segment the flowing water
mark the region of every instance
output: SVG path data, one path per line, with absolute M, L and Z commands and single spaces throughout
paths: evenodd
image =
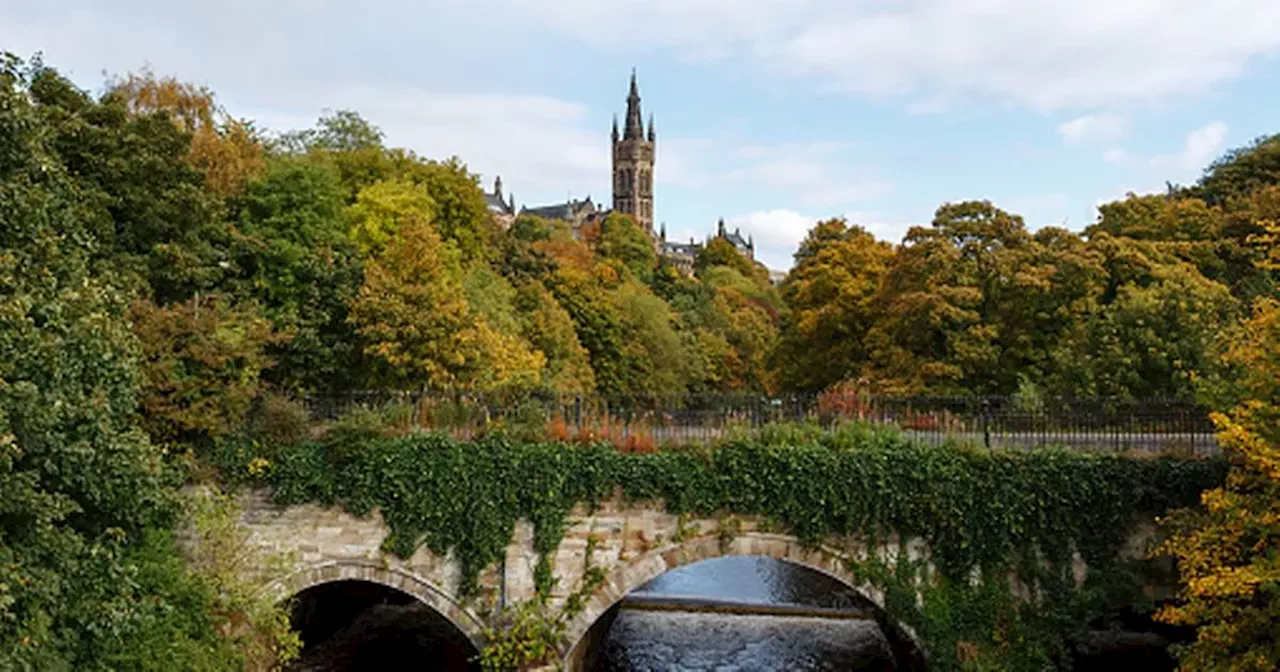
M 739 671 L 792 671 L 801 672 L 865 670 L 886 671 L 895 669 L 887 641 L 875 621 L 827 620 L 781 616 L 764 616 L 634 611 L 623 609 L 614 622 L 598 659 L 590 665 L 591 669 L 618 672 L 661 670 L 675 672 L 713 670 L 720 672 Z
M 664 574 L 632 593 L 642 604 L 630 609 L 625 602 L 602 619 L 593 632 L 584 668 L 612 672 L 714 670 L 718 672 L 858 670 L 880 672 L 896 669 L 888 638 L 876 621 L 861 617 L 871 605 L 856 592 L 825 574 L 766 558 L 730 557 L 704 561 Z M 473 650 L 455 628 L 426 606 L 401 593 L 363 582 L 339 582 L 309 589 L 295 607 L 295 625 L 302 627 L 306 647 L 302 658 L 291 667 L 292 672 L 337 672 L 346 670 L 421 669 L 465 672 L 476 669 Z M 818 608 L 813 613 L 842 610 L 840 618 L 708 612 L 709 602 Z M 662 598 L 663 610 L 641 608 L 645 599 Z M 415 661 L 408 668 L 398 661 Z
M 875 620 L 833 619 L 787 616 L 661 611 L 627 608 L 624 604 L 587 661 L 589 669 L 613 672 L 714 670 L 723 672 L 861 670 L 878 672 L 896 669 L 888 640 Z M 687 597 L 692 608 L 700 598 L 765 604 L 860 610 L 871 607 L 865 598 L 833 578 L 817 572 L 767 558 L 729 557 L 701 562 L 661 575 L 632 594 L 640 596 Z

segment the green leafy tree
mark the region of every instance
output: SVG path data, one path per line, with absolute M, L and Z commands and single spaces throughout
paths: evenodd
M 633 281 L 621 285 L 610 294 L 619 316 L 619 326 L 626 337 L 621 348 L 621 385 L 619 390 L 623 395 L 662 396 L 684 390 L 687 372 L 687 362 L 683 344 L 675 329 L 674 318 L 669 306 L 640 283 Z
M 460 160 L 455 157 L 445 161 L 419 161 L 410 159 L 405 170 L 408 177 L 423 186 L 436 206 L 434 224 L 444 239 L 450 241 L 460 252 L 464 263 L 496 260 L 491 245 L 495 237 L 495 224 L 489 212 L 476 176 L 470 173 Z
M 1238 304 L 1226 287 L 1205 278 L 1188 264 L 1156 267 L 1150 284 L 1126 284 L 1120 287 L 1114 301 L 1100 307 L 1081 324 L 1079 339 L 1068 344 L 1060 356 L 1058 375 L 1069 380 L 1063 387 L 1081 396 L 1162 397 L 1194 397 L 1196 379 L 1212 372 L 1213 364 L 1210 360 L 1215 336 L 1234 319 Z
M 94 196 L 76 187 L 51 144 L 61 140 L 28 87 L 28 74 L 13 56 L 0 55 L 0 670 L 235 669 L 244 661 L 217 633 L 209 588 L 185 571 L 171 532 L 179 513 L 174 476 L 158 451 L 133 423 L 138 387 L 137 344 L 123 316 L 128 294 L 92 272 Z M 49 70 L 37 66 L 33 79 L 52 77 Z
M 1223 204 L 1234 198 L 1245 197 L 1267 186 L 1280 184 L 1280 134 L 1258 138 L 1250 145 L 1232 150 L 1209 166 L 1193 191 L 1211 204 Z
M 438 209 L 435 201 L 421 186 L 405 180 L 390 180 L 376 183 L 360 190 L 353 205 L 348 209 L 348 217 L 351 222 L 349 236 L 367 256 L 378 256 L 403 227 L 431 225 L 436 221 Z
M 232 271 L 226 251 L 232 231 L 220 213 L 220 198 L 206 188 L 206 174 L 191 162 L 192 134 L 175 123 L 167 111 L 131 113 L 128 98 L 112 90 L 96 102 L 54 71 L 37 64 L 33 72 L 29 91 L 51 135 L 50 145 L 85 194 L 83 220 L 97 241 L 98 262 L 113 274 L 131 276 L 145 282 L 154 300 L 163 303 L 186 300 L 196 292 L 213 289 Z
M 282 338 L 272 330 L 271 325 L 252 305 L 235 305 L 228 296 L 198 296 L 184 303 L 161 307 L 144 300 L 136 301 L 128 314 L 144 350 L 141 365 L 144 383 L 141 398 L 144 426 L 157 444 L 192 448 L 206 453 L 216 441 L 240 430 L 252 403 L 262 390 L 262 372 L 272 364 L 266 348 Z
M 572 318 L 568 312 L 542 284 L 529 282 L 519 288 L 514 304 L 520 316 L 520 333 L 547 358 L 543 386 L 553 390 L 563 392 L 592 392 L 595 387 L 595 377 L 591 365 L 589 353 L 580 342 Z
M 718 266 L 729 266 L 747 278 L 754 278 L 759 274 L 752 262 L 742 255 L 733 244 L 724 238 L 714 237 L 701 248 L 695 258 L 694 267 L 695 275 L 701 276 L 704 270 Z
M 391 152 L 383 146 L 383 132 L 354 111 L 340 110 L 319 118 L 315 128 L 284 133 L 269 144 L 276 153 L 300 157 L 331 168 L 337 173 L 346 193 L 348 202 L 353 201 L 361 190 L 381 180 L 390 179 L 396 176 L 395 163 Z
M 551 277 L 555 270 L 555 261 L 537 244 L 550 241 L 555 227 L 551 222 L 534 216 L 522 215 L 515 219 L 507 230 L 498 234 L 497 243 L 500 254 L 496 266 L 504 276 L 519 284 L 526 281 L 542 282 Z
M 233 286 L 235 295 L 255 300 L 276 331 L 289 336 L 287 340 L 274 342 L 267 350 L 276 364 L 263 376 L 284 389 L 311 391 L 336 389 L 358 385 L 356 338 L 346 319 L 348 305 L 358 291 L 363 274 L 360 252 L 347 236 L 342 186 L 331 169 L 297 159 L 272 159 L 262 177 L 249 183 L 237 203 L 239 234 L 233 249 L 240 276 Z
M 619 261 L 637 278 L 643 282 L 650 282 L 657 264 L 657 256 L 653 241 L 649 234 L 639 227 L 630 216 L 618 213 L 611 213 L 600 223 L 599 244 L 599 253 L 605 258 Z

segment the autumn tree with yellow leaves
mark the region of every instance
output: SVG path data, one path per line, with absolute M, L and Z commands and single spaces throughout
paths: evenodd
M 1228 411 L 1214 416 L 1221 430 L 1218 439 L 1233 466 L 1225 485 L 1202 494 L 1203 510 L 1180 512 L 1166 521 L 1174 533 L 1161 549 L 1177 558 L 1182 584 L 1181 601 L 1160 611 L 1159 618 L 1173 624 L 1196 626 L 1198 639 L 1184 650 L 1181 669 L 1189 671 L 1212 670 L 1252 671 L 1275 670 L 1280 659 L 1280 301 L 1265 296 L 1256 301 L 1252 315 L 1235 334 L 1230 335 L 1224 359 L 1233 375 L 1238 402 Z M 1280 251 L 1273 238 L 1269 258 L 1259 265 L 1274 272 L 1280 259 Z M 1270 237 L 1279 231 L 1272 222 L 1265 225 Z
M 184 82 L 172 77 L 159 77 L 145 70 L 116 80 L 111 84 L 109 96 L 119 98 L 133 115 L 165 114 L 183 131 L 191 134 L 187 161 L 204 173 L 210 190 L 223 196 L 239 193 L 248 181 L 265 170 L 265 157 L 261 139 L 251 123 L 231 116 L 219 105 L 213 92 L 207 88 Z

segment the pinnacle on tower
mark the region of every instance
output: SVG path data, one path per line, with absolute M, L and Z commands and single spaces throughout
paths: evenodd
M 630 89 L 627 101 L 627 111 L 623 136 L 626 140 L 642 140 L 644 136 L 640 99 L 635 70 L 633 67 L 630 83 Z
M 614 143 L 616 143 L 619 138 L 618 121 L 616 113 L 613 116 L 612 131 L 611 136 Z
M 653 114 L 651 112 L 649 120 L 647 139 L 650 143 L 654 143 L 656 139 L 655 127 Z

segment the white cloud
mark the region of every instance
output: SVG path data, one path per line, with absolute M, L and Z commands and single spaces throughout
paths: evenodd
M 1151 158 L 1148 163 L 1154 168 L 1172 169 L 1187 171 L 1197 171 L 1206 167 L 1223 149 L 1228 127 L 1224 122 L 1214 121 L 1192 131 L 1186 137 L 1182 151 L 1175 155 L 1164 155 Z
M 660 143 L 660 167 L 655 176 L 660 182 L 704 189 L 748 188 L 754 193 L 769 193 L 781 195 L 806 207 L 823 209 L 842 206 L 883 195 L 891 190 L 891 185 L 868 174 L 849 160 L 849 143 L 822 141 L 807 143 L 737 144 L 732 136 L 713 139 L 676 140 L 674 149 Z M 733 157 L 732 163 L 724 165 L 723 156 Z M 674 150 L 674 168 L 669 156 Z
M 1109 113 L 1084 115 L 1062 123 L 1057 126 L 1057 130 L 1067 144 L 1078 144 L 1083 142 L 1116 140 L 1124 134 L 1127 125 L 1125 118 Z
M 1060 193 L 1045 194 L 1011 198 L 996 204 L 1006 211 L 1022 216 L 1027 227 L 1032 230 L 1045 226 L 1059 226 L 1070 225 L 1069 218 L 1066 213 L 1068 204 L 1068 198 L 1066 194 Z
M 809 231 L 818 221 L 830 218 L 806 215 L 789 209 L 776 209 L 754 212 L 726 218 L 726 227 L 730 229 L 741 228 L 743 235 L 752 234 L 756 248 L 756 258 L 772 269 L 789 270 L 794 262 L 793 255 Z M 881 239 L 897 242 L 905 231 L 907 226 L 889 224 L 882 221 L 873 213 L 849 212 L 842 215 L 850 224 L 860 225 Z
M 818 218 L 785 209 L 777 209 L 746 214 L 726 219 L 726 225 L 731 228 L 740 227 L 751 233 L 754 238 L 757 259 L 770 268 L 782 270 L 789 269 L 793 263 L 792 256 Z
M 1270 0 L 900 0 L 611 0 L 494 0 L 490 2 L 366 0 L 357 12 L 336 0 L 225 1 L 216 3 L 163 3 L 156 0 L 119 0 L 106 5 L 88 0 L 0 0 L 0 43 L 24 55 L 44 48 L 60 62 L 75 61 L 86 75 L 99 69 L 128 70 L 148 60 L 208 82 L 219 90 L 234 77 L 287 96 L 318 81 L 356 74 L 373 83 L 397 77 L 437 77 L 459 83 L 475 77 L 471 62 L 535 62 L 552 54 L 556 40 L 583 43 L 614 54 L 676 53 L 693 59 L 730 59 L 785 76 L 810 76 L 827 87 L 860 94 L 901 95 L 915 112 L 937 111 L 958 98 L 989 98 L 1044 109 L 1114 106 L 1197 92 L 1241 74 L 1249 66 L 1280 52 L 1280 3 Z
M 1103 159 L 1105 162 L 1117 165 L 1124 165 L 1129 164 L 1132 160 L 1130 156 L 1126 150 L 1119 148 L 1112 148 L 1103 153 Z
M 1228 128 L 1226 124 L 1216 120 L 1188 134 L 1181 158 L 1184 166 L 1192 168 L 1203 168 L 1215 158 L 1223 148 Z
M 868 0 L 795 0 L 785 3 L 766 0 L 539 0 L 506 0 L 506 10 L 559 29 L 569 37 L 603 48 L 621 51 L 680 49 L 687 53 L 752 58 L 758 65 L 785 75 L 810 75 L 837 89 L 860 94 L 926 96 L 930 108 L 956 97 L 989 97 L 1042 109 L 1117 104 L 1196 92 L 1240 74 L 1253 58 L 1275 55 L 1280 48 L 1280 4 L 1272 0 L 1126 0 L 907 0 L 891 3 Z M 627 40 L 617 39 L 617 26 L 627 26 Z
M 483 174 L 486 186 L 499 173 L 523 205 L 564 198 L 568 193 L 577 199 L 589 194 L 598 202 L 609 202 L 609 155 L 607 135 L 588 126 L 585 106 L 549 97 L 496 94 L 467 94 L 351 88 L 329 91 L 325 98 L 331 102 L 323 107 L 355 109 L 386 132 L 388 145 L 408 147 L 430 158 L 460 157 L 472 172 Z M 323 108 L 317 103 L 311 115 L 278 115 L 266 110 L 253 116 L 260 125 L 277 130 L 311 126 Z
M 476 69 L 462 64 L 443 67 L 442 53 L 470 59 L 467 48 L 474 49 L 476 31 L 460 28 L 471 8 L 454 0 L 438 0 L 430 11 L 432 21 L 422 21 L 422 9 L 395 2 L 369 2 L 357 13 L 333 0 L 284 0 L 260 5 L 249 0 L 171 5 L 147 0 L 119 0 L 109 8 L 83 0 L 45 0 L 35 3 L 0 0 L 0 47 L 27 56 L 43 49 L 50 64 L 92 90 L 101 88 L 103 71 L 122 74 L 150 64 L 159 73 L 210 86 L 229 110 L 275 131 L 311 126 L 324 110 L 353 109 L 385 131 L 388 142 L 433 158 L 458 155 L 488 182 L 500 173 L 522 203 L 535 203 L 588 194 L 609 201 L 608 122 L 590 118 L 583 103 L 540 95 L 518 94 L 477 84 Z M 486 26 L 486 36 L 501 42 L 502 25 Z

